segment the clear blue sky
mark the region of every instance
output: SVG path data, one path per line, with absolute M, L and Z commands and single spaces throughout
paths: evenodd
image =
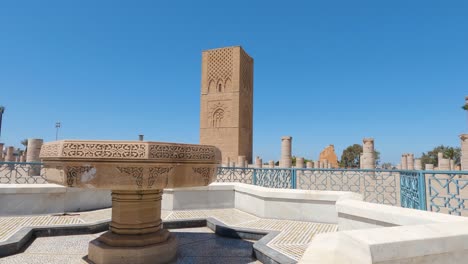
M 402 152 L 420 153 L 440 144 L 459 146 L 459 134 L 467 131 L 467 115 L 461 108 L 468 91 L 468 1 L 456 1 L 223 1 L 27 1 L 13 0 L 0 2 L 0 105 L 6 106 L 1 140 L 7 144 L 19 146 L 20 140 L 30 137 L 43 138 L 47 141 L 55 139 L 55 121 L 61 121 L 63 125 L 59 137 L 63 139 L 137 139 L 137 134 L 145 134 L 146 140 L 199 143 L 199 111 L 201 50 L 240 44 L 255 60 L 254 95 L 254 155 L 277 160 L 280 155 L 280 136 L 293 135 L 293 155 L 316 159 L 321 149 L 333 143 L 339 156 L 346 146 L 362 142 L 362 137 L 374 137 L 383 161 L 398 162 Z

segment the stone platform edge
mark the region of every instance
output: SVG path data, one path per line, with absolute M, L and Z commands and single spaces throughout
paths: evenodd
M 283 264 L 296 263 L 298 262 L 285 255 L 267 246 L 268 243 L 277 236 L 280 232 L 276 231 L 231 227 L 212 217 L 206 218 L 163 221 L 163 227 L 169 229 L 174 229 L 198 227 L 208 227 L 216 234 L 220 236 L 252 240 L 257 240 L 253 245 L 253 254 L 256 259 L 266 264 Z M 72 235 L 91 234 L 107 231 L 109 227 L 110 220 L 103 220 L 90 223 L 67 225 L 35 227 L 23 227 L 16 232 L 5 241 L 0 242 L 0 258 L 15 254 L 20 253 L 27 244 L 35 237 L 60 236 Z

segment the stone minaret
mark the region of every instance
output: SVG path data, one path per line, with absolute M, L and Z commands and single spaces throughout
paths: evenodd
M 229 47 L 203 51 L 202 56 L 201 104 L 200 119 L 200 143 L 218 147 L 222 153 L 223 159 L 230 158 L 230 160 L 236 160 L 238 156 L 245 156 L 248 163 L 252 163 L 253 118 L 253 59 L 239 46 L 235 47 Z

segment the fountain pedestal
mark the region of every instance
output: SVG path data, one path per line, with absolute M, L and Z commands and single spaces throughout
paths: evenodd
M 207 185 L 215 180 L 216 168 L 221 160 L 220 150 L 211 146 L 150 142 L 94 141 L 70 141 L 66 140 L 47 143 L 43 145 L 40 155 L 44 163 L 47 177 L 47 181 L 71 187 L 112 189 L 112 219 L 109 230 L 98 238 L 90 242 L 88 252 L 88 259 L 97 264 L 118 263 L 167 263 L 175 258 L 177 251 L 177 242 L 174 236 L 167 230 L 162 228 L 161 212 L 162 190 L 166 188 L 192 187 Z

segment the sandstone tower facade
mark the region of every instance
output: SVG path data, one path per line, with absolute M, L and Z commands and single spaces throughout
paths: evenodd
M 222 151 L 223 162 L 236 160 L 238 156 L 245 156 L 248 162 L 252 164 L 253 110 L 253 59 L 239 46 L 208 50 L 202 52 L 201 104 L 200 119 L 200 144 L 214 145 Z

